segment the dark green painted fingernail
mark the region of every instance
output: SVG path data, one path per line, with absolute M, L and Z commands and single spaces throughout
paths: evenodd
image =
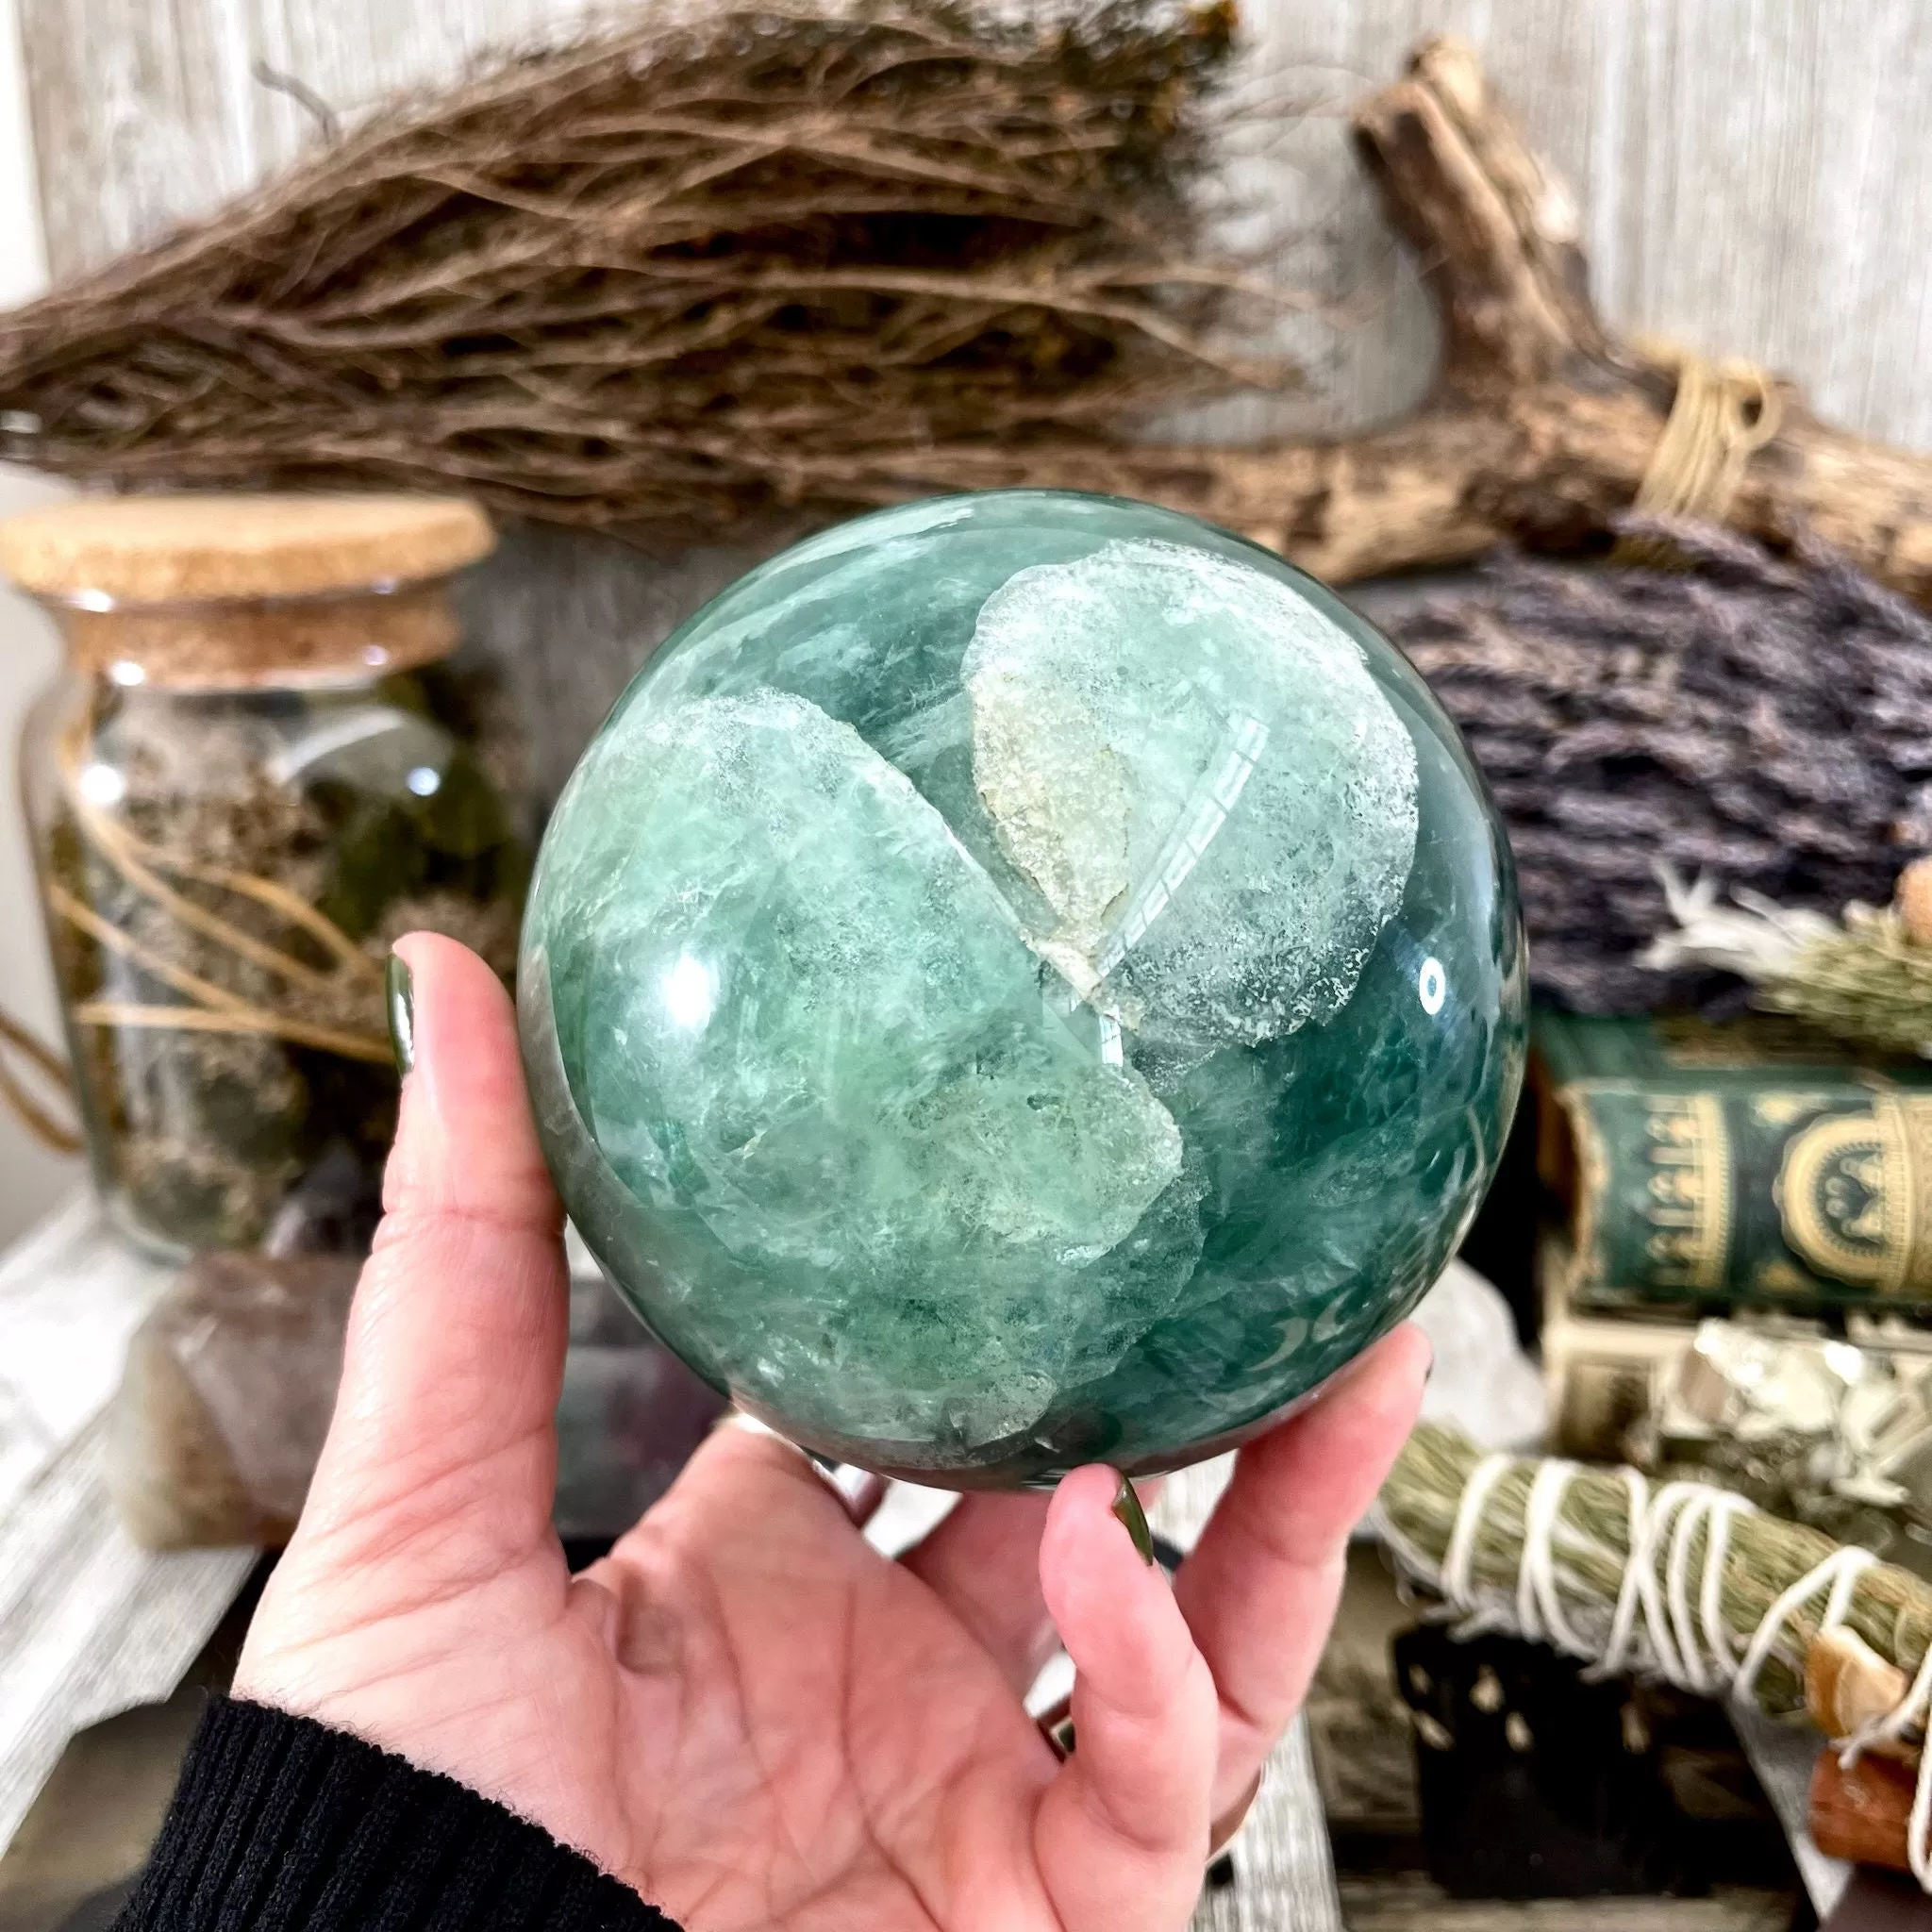
M 1152 1566 L 1156 1559 L 1152 1535 L 1143 1508 L 1130 1481 L 1123 1478 L 1112 1507 L 1112 1513 L 1126 1530 L 1144 1562 Z
M 388 958 L 386 972 L 386 1007 L 391 1041 L 399 1076 L 407 1076 L 413 1067 L 415 1056 L 412 974 L 407 962 L 392 951 Z

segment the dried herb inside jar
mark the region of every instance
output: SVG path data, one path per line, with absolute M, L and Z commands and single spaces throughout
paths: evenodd
M 508 979 L 528 870 L 527 830 L 514 806 L 516 772 L 494 686 L 477 675 L 435 664 L 352 687 L 196 693 L 94 682 L 57 743 L 58 800 L 42 848 L 58 964 L 70 1007 L 92 1143 L 103 1190 L 138 1234 L 183 1249 L 267 1244 L 280 1251 L 358 1247 L 373 1225 L 397 1090 L 382 1014 L 382 962 L 395 937 L 424 927 L 461 939 Z

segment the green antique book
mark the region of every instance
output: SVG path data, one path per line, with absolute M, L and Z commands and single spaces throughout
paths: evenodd
M 1567 1215 L 1566 1298 L 1578 1310 L 1636 1312 L 1664 1304 L 1687 1312 L 1735 1307 L 1932 1308 L 1932 1068 L 1922 1062 L 1857 1064 L 1838 1044 L 1787 1022 L 1756 1018 L 1716 1026 L 1682 1015 L 1605 1021 L 1540 1010 L 1533 1024 L 1533 1074 L 1539 1097 L 1540 1169 Z

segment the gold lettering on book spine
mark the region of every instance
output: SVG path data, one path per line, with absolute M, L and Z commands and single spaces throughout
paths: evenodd
M 1783 1158 L 1775 1194 L 1786 1241 L 1819 1274 L 1882 1293 L 1922 1298 L 1932 1292 L 1932 1096 L 1881 1092 L 1867 1112 L 1833 1115 L 1815 1122 L 1790 1139 Z
M 1731 1151 L 1721 1102 L 1715 1094 L 1651 1095 L 1647 1126 L 1651 1169 L 1646 1217 L 1654 1229 L 1644 1243 L 1659 1286 L 1701 1291 L 1716 1291 L 1723 1286 L 1729 1250 L 1733 1208 Z
M 1559 1089 L 1557 1097 L 1571 1128 L 1577 1174 L 1574 1216 L 1573 1246 L 1585 1277 L 1599 1282 L 1605 1275 L 1604 1258 L 1597 1246 L 1602 1208 L 1609 1183 L 1610 1162 L 1591 1108 L 1587 1088 Z

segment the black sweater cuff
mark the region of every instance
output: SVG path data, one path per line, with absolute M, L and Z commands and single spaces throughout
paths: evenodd
M 676 1932 L 675 1926 L 633 1891 L 539 1828 L 443 1775 L 422 1771 L 386 1751 L 317 1723 L 248 1703 L 223 1700 L 211 1705 L 199 1726 L 161 1834 L 115 1932 Z

